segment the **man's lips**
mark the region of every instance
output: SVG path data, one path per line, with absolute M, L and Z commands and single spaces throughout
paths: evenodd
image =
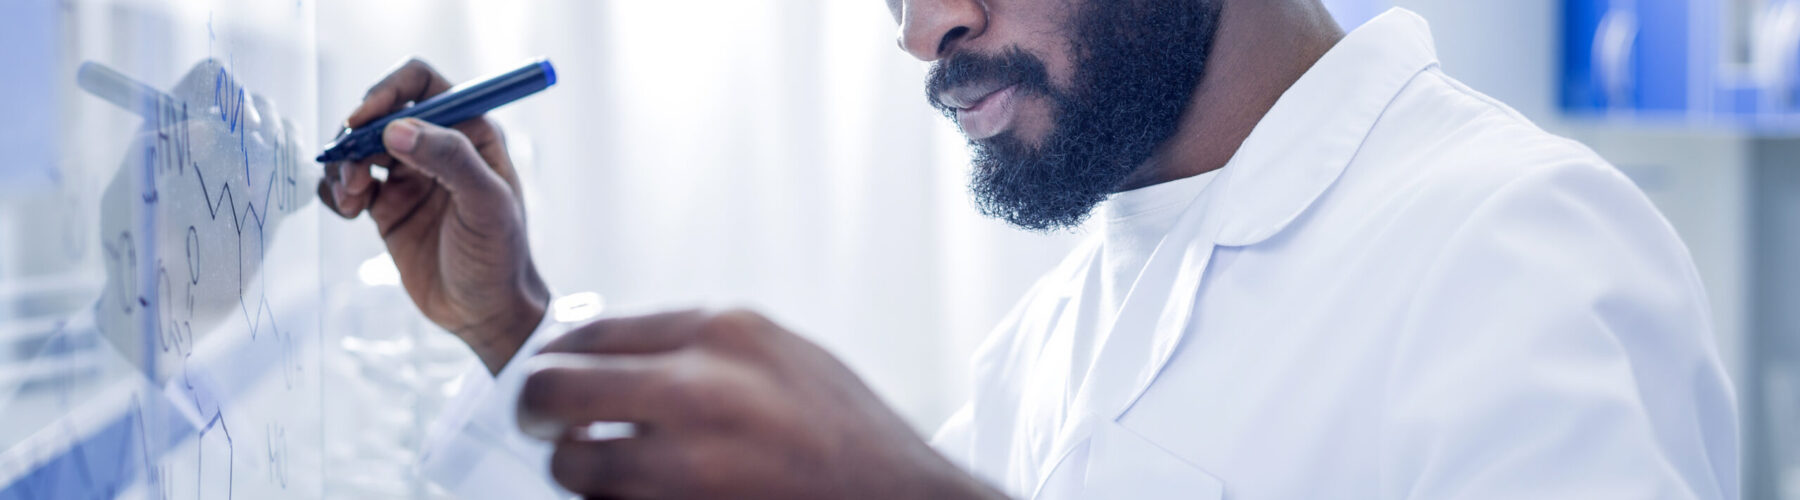
M 976 87 L 966 87 L 945 92 L 940 95 L 940 101 L 945 105 L 955 109 L 957 121 L 966 136 L 973 140 L 983 140 L 1000 134 L 1010 127 L 1016 116 L 1017 85 L 989 85 Z
M 941 104 L 950 108 L 959 110 L 968 108 L 973 106 L 986 97 L 1004 88 L 1013 86 L 1015 84 L 997 81 L 982 82 L 956 86 L 940 92 L 936 96 Z

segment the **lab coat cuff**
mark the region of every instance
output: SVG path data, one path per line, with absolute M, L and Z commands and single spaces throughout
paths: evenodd
M 421 457 L 421 467 L 425 476 L 461 498 L 492 498 L 496 497 L 531 498 L 570 497 L 569 493 L 556 485 L 547 468 L 552 445 L 525 435 L 519 430 L 516 409 L 518 395 L 529 372 L 525 361 L 570 329 L 570 325 L 555 320 L 555 313 L 548 312 L 513 358 L 496 374 L 490 376 L 485 366 L 477 363 L 459 378 L 460 387 L 444 413 L 434 422 Z

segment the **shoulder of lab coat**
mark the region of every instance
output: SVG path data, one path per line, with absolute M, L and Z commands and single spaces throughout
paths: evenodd
M 1351 275 L 1375 277 L 1343 285 L 1348 293 L 1380 292 L 1313 311 L 1352 320 L 1359 307 L 1379 308 L 1380 320 L 1320 326 L 1316 334 L 1353 337 L 1377 353 L 1365 369 L 1340 370 L 1353 393 L 1320 394 L 1309 384 L 1278 385 L 1284 378 L 1241 379 L 1192 369 L 1192 359 L 1229 360 L 1190 341 L 1172 372 L 1153 382 L 1161 391 L 1140 400 L 1126 431 L 1155 437 L 1152 443 L 1241 493 L 1268 484 L 1319 481 L 1343 496 L 1377 498 L 1738 498 L 1734 398 L 1713 344 L 1702 288 L 1685 247 L 1644 195 L 1623 175 L 1578 143 L 1546 134 L 1512 109 L 1468 89 L 1440 72 L 1423 19 L 1395 10 L 1353 33 L 1277 104 L 1217 180 L 1221 205 L 1206 208 L 1218 221 L 1218 261 L 1202 267 L 1215 309 L 1199 316 L 1219 325 L 1268 323 L 1234 315 L 1306 312 L 1315 305 L 1285 301 L 1283 295 L 1327 277 L 1283 274 L 1354 251 L 1402 253 L 1408 257 Z M 1042 280 L 976 354 L 974 400 L 938 434 L 938 448 L 993 483 L 1028 494 L 1043 476 L 1027 467 L 1022 481 L 998 482 L 1038 456 L 1016 453 L 1018 400 L 1043 337 L 1067 279 Z M 1290 428 L 1360 418 L 1367 409 L 1366 446 L 1347 449 L 1332 439 L 1296 444 Z M 1251 457 L 1207 457 L 1221 442 L 1290 445 L 1293 460 L 1270 464 Z M 1153 470 L 1134 460 L 1096 465 L 1052 457 L 1078 478 L 1102 469 Z M 1228 411 L 1234 406 L 1327 411 L 1290 413 L 1294 421 L 1272 423 Z M 1331 482 L 1344 469 L 1331 456 L 1378 464 L 1349 482 Z M 1265 332 L 1215 329 L 1192 339 L 1253 339 Z M 1274 352 L 1301 353 L 1309 342 L 1295 342 Z M 1329 245 L 1351 239 L 1364 243 L 1352 251 Z
M 1442 170 L 1446 176 L 1430 183 L 1447 191 L 1482 194 L 1429 264 L 1397 338 L 1383 399 L 1382 497 L 1388 498 L 1738 498 L 1735 399 L 1713 342 L 1703 289 L 1685 246 L 1643 193 L 1620 172 L 1576 142 L 1544 142 L 1541 134 L 1504 134 L 1539 139 L 1534 150 L 1510 150 L 1504 165 Z M 1467 143 L 1506 149 L 1520 144 L 1480 140 Z M 1460 157 L 1484 158 L 1478 150 Z
M 513 358 L 496 374 L 490 375 L 485 367 L 479 363 L 461 377 L 461 388 L 444 413 L 434 422 L 426 440 L 421 458 L 421 470 L 426 477 L 460 498 L 568 498 L 573 495 L 556 484 L 548 470 L 551 445 L 525 435 L 519 430 L 516 413 L 517 397 L 528 373 L 524 361 L 568 330 L 568 326 L 553 319 L 547 312 L 545 317 Z

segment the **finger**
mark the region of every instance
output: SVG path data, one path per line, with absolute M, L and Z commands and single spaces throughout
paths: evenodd
M 338 164 L 340 179 L 336 186 L 339 211 L 340 215 L 349 218 L 353 218 L 373 205 L 375 198 L 380 191 L 378 185 L 369 173 L 370 165 L 365 161 L 358 161 Z M 358 174 L 363 178 L 359 181 L 354 179 Z M 351 186 L 359 186 L 358 190 L 353 191 Z
M 479 116 L 454 125 L 451 128 L 465 134 L 476 148 L 477 152 L 486 162 L 491 169 L 505 181 L 511 190 L 515 202 L 519 204 L 522 211 L 524 198 L 522 186 L 517 170 L 512 163 L 507 148 L 505 136 L 498 124 L 484 116 Z
M 333 212 L 342 215 L 337 206 L 337 197 L 334 193 L 333 187 L 334 183 L 328 178 L 323 178 L 318 182 L 317 189 L 317 195 L 323 205 Z
M 455 124 L 451 127 L 467 136 L 471 142 L 479 147 L 487 144 L 503 142 L 503 137 L 498 126 L 484 115 Z
M 455 197 L 460 208 L 476 208 L 478 213 L 492 213 L 512 202 L 510 186 L 483 159 L 466 136 L 459 132 L 415 119 L 409 118 L 390 122 L 382 135 L 389 154 L 400 162 L 435 180 Z
M 563 438 L 570 427 L 596 422 L 627 422 L 648 424 L 650 420 L 669 411 L 679 411 L 660 403 L 666 396 L 674 393 L 676 367 L 671 358 L 660 356 L 610 356 L 551 354 L 528 358 L 529 373 L 519 395 L 517 414 L 521 430 L 532 436 L 552 440 Z
M 575 329 L 547 344 L 541 353 L 628 354 L 643 354 L 670 351 L 688 344 L 694 339 L 710 319 L 709 315 L 699 310 L 688 310 L 637 316 L 601 319 Z
M 450 210 L 455 210 L 453 199 L 438 181 L 405 164 L 389 159 L 385 179 L 378 182 L 371 189 L 379 193 L 371 197 L 367 210 L 384 238 L 397 234 L 396 231 L 407 231 L 418 237 L 430 236 L 431 221 L 437 221 Z M 492 230 L 491 226 L 477 226 L 474 228 Z M 414 220 L 426 222 L 422 224 L 408 224 Z M 486 219 L 482 219 L 479 223 L 492 223 Z M 431 214 L 421 218 L 419 214 Z
M 375 181 L 371 173 L 372 159 L 360 161 L 341 163 L 343 188 L 345 194 L 353 196 L 362 195 L 366 193 Z
M 351 183 L 344 178 L 355 172 L 361 171 L 363 176 L 368 177 L 369 164 L 365 161 L 358 162 L 341 162 L 324 165 L 325 177 L 320 181 L 319 196 L 333 212 L 344 218 L 355 218 L 371 206 L 380 190 L 379 185 L 370 178 L 363 180 L 359 191 L 352 193 L 346 187 Z
M 321 201 L 334 213 L 344 216 L 339 202 L 343 195 L 343 174 L 344 168 L 339 161 L 322 165 L 323 176 L 320 181 L 318 189 L 318 194 Z M 340 130 L 333 139 L 341 138 L 349 132 L 347 127 Z
M 680 465 L 673 458 L 676 454 L 673 447 L 666 441 L 648 437 L 605 441 L 564 441 L 558 443 L 550 460 L 550 471 L 553 478 L 565 488 L 577 494 L 618 498 L 644 498 L 653 496 L 654 476 L 680 473 L 671 470 Z
M 330 198 L 334 202 L 330 205 L 341 217 L 352 218 L 373 204 L 373 190 L 375 181 L 370 171 L 373 164 L 393 164 L 393 159 L 384 153 L 357 160 L 336 162 L 325 165 L 326 179 L 329 183 L 326 191 L 322 191 L 322 198 Z M 337 133 L 336 138 L 341 138 L 349 133 L 347 126 Z
M 511 161 L 506 142 L 505 135 L 499 125 L 483 115 L 454 125 L 452 128 L 465 134 L 476 147 L 478 152 L 498 175 L 508 183 L 515 196 L 515 200 L 522 204 L 524 199 L 522 187 L 517 170 Z
M 385 152 L 380 152 L 365 158 L 361 161 L 374 165 L 379 165 L 385 167 L 390 170 L 395 170 L 403 166 L 392 156 Z
M 361 104 L 346 118 L 346 124 L 351 127 L 360 126 L 402 108 L 408 103 L 422 101 L 445 91 L 451 87 L 450 82 L 425 62 L 415 58 L 403 62 L 382 79 L 370 88 Z

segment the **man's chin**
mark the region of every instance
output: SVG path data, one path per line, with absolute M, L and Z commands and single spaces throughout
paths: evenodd
M 1081 225 L 1097 203 L 1087 203 L 1078 196 L 1071 200 L 1068 192 L 1053 192 L 1029 186 L 999 184 L 995 182 L 1005 177 L 978 174 L 971 187 L 975 205 L 982 215 L 1004 222 L 1019 229 L 1045 233 L 1075 228 Z M 988 166 L 979 168 L 1004 168 Z

